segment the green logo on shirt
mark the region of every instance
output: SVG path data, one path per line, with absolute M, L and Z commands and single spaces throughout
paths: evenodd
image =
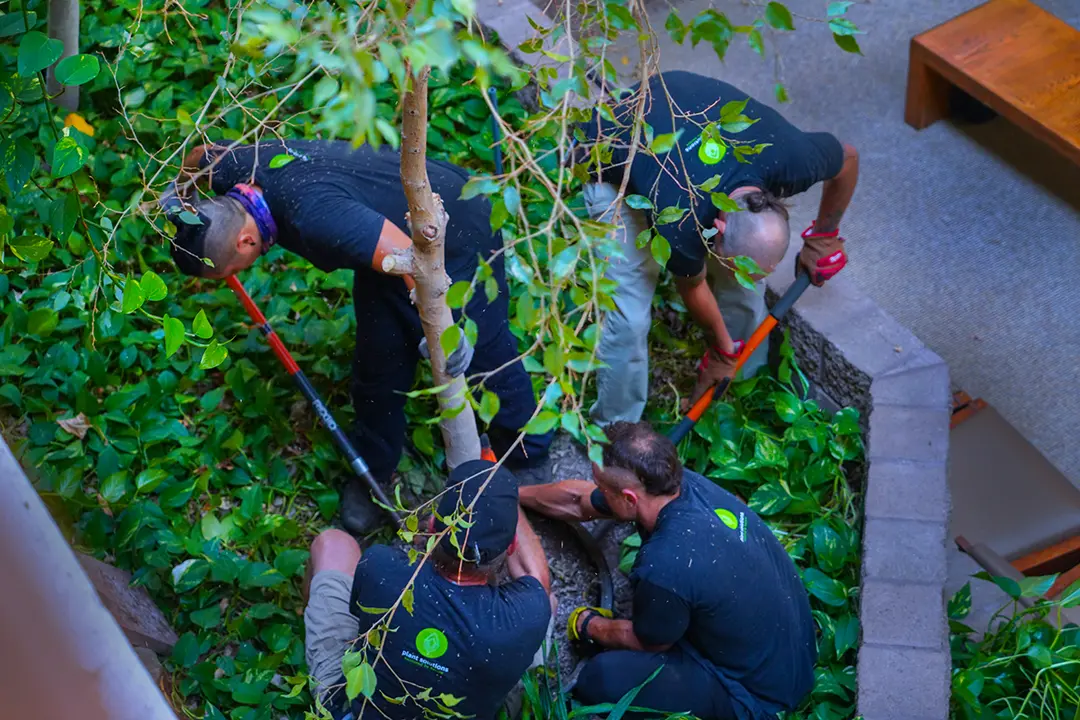
M 714 509 L 714 511 L 718 518 L 728 527 L 733 530 L 737 529 L 739 524 L 737 518 L 731 511 L 721 508 Z
M 425 657 L 429 659 L 435 659 L 440 657 L 445 654 L 448 648 L 448 642 L 444 633 L 437 629 L 433 628 L 425 628 L 418 633 L 415 642 L 418 652 Z

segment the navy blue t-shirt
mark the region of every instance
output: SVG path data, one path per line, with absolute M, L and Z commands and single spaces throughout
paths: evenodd
M 423 716 L 421 709 L 411 702 L 395 704 L 385 700 L 405 696 L 400 680 L 408 684 L 413 695 L 428 687 L 433 699 L 444 693 L 463 699 L 451 709 L 457 713 L 480 720 L 493 719 L 501 703 L 527 669 L 545 637 L 550 617 L 550 601 L 538 579 L 527 576 L 499 586 L 458 586 L 438 574 L 428 562 L 420 570 L 413 589 L 414 606 L 412 614 L 399 607 L 390 624 L 395 631 L 387 634 L 383 644 L 383 660 L 376 665 L 377 682 L 374 703 L 383 714 L 368 708 L 365 717 L 383 717 L 398 720 Z M 361 608 L 389 608 L 397 601 L 416 569 L 402 551 L 378 545 L 365 552 L 355 571 L 350 610 L 360 620 L 360 634 L 367 632 L 383 614 L 366 613 Z M 362 695 L 353 703 L 354 716 L 360 717 Z M 434 700 L 424 707 L 439 712 Z
M 642 533 L 643 543 L 630 577 L 634 590 L 632 619 L 635 633 L 645 646 L 663 646 L 686 642 L 731 681 L 738 683 L 753 696 L 767 713 L 796 707 L 813 687 L 816 652 L 815 626 L 806 592 L 792 560 L 766 524 L 735 496 L 699 474 L 684 469 L 681 495 L 662 509 L 652 534 Z M 593 505 L 602 513 L 609 512 L 599 493 L 593 492 Z
M 652 201 L 656 214 L 667 207 L 691 208 L 685 175 L 697 186 L 718 174 L 721 180 L 711 191 L 729 193 L 740 187 L 759 187 L 785 198 L 805 191 L 818 182 L 836 177 L 843 165 L 843 146 L 831 133 L 801 131 L 779 113 L 730 84 L 687 71 L 668 71 L 649 78 L 645 120 L 652 128 L 655 136 L 681 131 L 677 148 L 655 158 L 639 149 L 629 172 L 628 193 L 643 195 Z M 711 228 L 719 213 L 708 193 L 695 189 L 693 210 L 674 223 L 654 226 L 670 242 L 671 255 L 666 268 L 676 275 L 690 277 L 703 271 L 708 251 L 700 230 Z M 772 144 L 757 155 L 746 156 L 748 163 L 740 163 L 731 149 L 717 164 L 706 164 L 697 156 L 703 127 L 719 120 L 722 107 L 728 102 L 747 100 L 743 114 L 758 121 L 740 132 L 721 134 L 740 144 Z M 605 138 L 613 138 L 612 170 L 603 172 L 604 181 L 620 184 L 625 168 L 628 145 L 633 132 L 632 119 L 641 84 L 614 108 L 615 123 L 602 119 L 597 111 L 591 121 L 582 125 L 587 140 L 595 141 L 599 128 Z M 665 87 L 675 106 L 668 104 Z M 655 213 L 650 212 L 650 221 L 655 223 Z
M 408 208 L 400 177 L 400 153 L 388 148 L 376 150 L 367 144 L 354 149 L 349 142 L 335 141 L 271 140 L 226 151 L 225 146 L 208 148 L 199 165 L 204 168 L 220 157 L 210 174 L 210 185 L 219 196 L 238 183 L 254 183 L 260 187 L 278 227 L 278 243 L 327 272 L 343 268 L 372 273 L 371 263 L 385 219 L 409 234 L 405 218 Z M 465 170 L 448 163 L 428 159 L 427 168 L 432 190 L 439 194 L 450 217 L 445 246 L 447 273 L 454 279 L 471 279 L 476 267 L 478 255 L 486 259 L 501 246 L 501 237 L 490 230 L 490 204 L 483 196 L 461 201 L 461 191 L 469 176 Z M 291 154 L 295 159 L 277 168 L 270 168 L 271 159 L 282 154 Z

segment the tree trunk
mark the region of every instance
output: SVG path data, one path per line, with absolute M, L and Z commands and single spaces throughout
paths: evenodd
M 79 53 L 79 0 L 50 0 L 48 14 L 48 33 L 49 37 L 61 40 L 63 44 L 62 59 Z M 47 70 L 47 92 L 57 105 L 71 112 L 78 110 L 79 96 L 79 86 L 62 86 L 55 80 L 55 64 Z
M 426 167 L 426 143 L 428 123 L 428 79 L 430 68 L 425 67 L 413 76 L 412 68 L 408 66 L 406 75 L 413 87 L 404 94 L 401 163 L 401 177 L 409 208 L 413 251 L 413 271 L 415 283 L 415 298 L 430 353 L 435 385 L 439 386 L 449 383 L 449 387 L 438 394 L 440 412 L 454 416 L 445 418 L 440 424 L 446 451 L 448 465 L 452 468 L 470 460 L 479 459 L 481 450 L 474 413 L 466 397 L 467 387 L 463 376 L 452 380 L 445 371 L 446 360 L 440 342 L 443 332 L 454 323 L 445 295 L 452 283 L 445 270 L 445 238 L 448 216 L 438 195 L 432 193 Z

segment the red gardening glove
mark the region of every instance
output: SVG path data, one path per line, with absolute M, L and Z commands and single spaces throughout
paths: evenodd
M 706 351 L 698 366 L 698 379 L 690 399 L 691 405 L 697 401 L 705 392 L 708 388 L 719 383 L 725 378 L 734 377 L 736 363 L 744 346 L 744 342 L 740 340 L 734 342 L 734 353 L 726 353 L 715 346 Z
M 815 233 L 815 225 L 811 224 L 801 235 L 805 245 L 796 258 L 796 275 L 801 271 L 807 272 L 812 283 L 817 286 L 821 286 L 846 266 L 847 258 L 843 248 L 844 240 L 839 234 L 838 230 L 828 233 Z

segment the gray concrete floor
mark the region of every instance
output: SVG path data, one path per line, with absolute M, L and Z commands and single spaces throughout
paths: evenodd
M 941 122 L 918 133 L 902 122 L 910 37 L 979 4 L 978 0 L 885 0 L 853 6 L 847 15 L 866 33 L 858 37 L 864 57 L 840 52 L 825 26 L 799 17 L 821 17 L 827 4 L 819 0 L 790 0 L 787 4 L 796 16 L 796 32 L 767 34 L 769 60 L 762 60 L 745 46 L 733 46 L 722 64 L 709 47 L 676 46 L 665 33 L 661 42 L 661 69 L 684 69 L 718 77 L 775 106 L 773 88 L 779 74 L 792 100 L 780 109 L 803 130 L 827 130 L 860 149 L 862 179 L 843 226 L 851 260 L 845 274 L 949 363 L 954 384 L 992 404 L 1074 483 L 1080 485 L 1080 307 L 1077 273 L 1080 268 L 1080 168 L 1067 163 L 1000 118 L 980 127 Z M 1080 26 L 1080 0 L 1044 0 L 1040 4 L 1075 26 Z M 818 194 L 813 190 L 796 200 L 792 222 L 800 231 L 815 213 Z M 720 3 L 717 7 L 737 23 L 753 17 L 753 9 L 741 3 Z M 705 0 L 688 0 L 675 4 L 685 20 L 711 4 Z M 653 26 L 661 29 L 670 5 L 650 2 Z M 624 67 L 630 76 L 637 53 L 631 49 Z

